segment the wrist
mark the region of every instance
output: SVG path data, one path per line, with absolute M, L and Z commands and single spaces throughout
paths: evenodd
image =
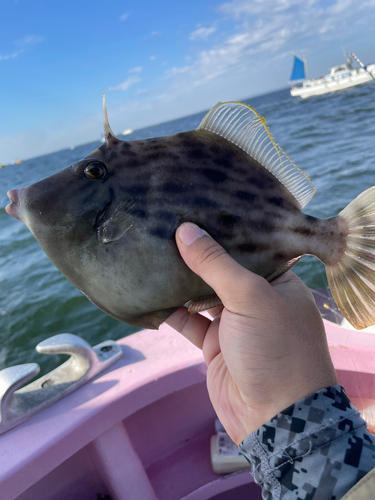
M 296 387 L 286 381 L 283 387 L 280 387 L 274 391 L 270 391 L 267 396 L 264 395 L 261 402 L 256 405 L 247 405 L 248 411 L 247 415 L 242 415 L 242 428 L 239 434 L 236 442 L 239 443 L 249 435 L 254 432 L 281 412 L 293 405 L 298 401 L 303 399 L 327 387 L 334 386 L 339 383 L 336 373 L 333 369 L 331 374 L 324 376 L 320 381 L 308 380 L 304 385 L 300 380 Z

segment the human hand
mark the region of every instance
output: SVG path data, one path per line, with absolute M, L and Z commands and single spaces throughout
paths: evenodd
M 177 230 L 176 239 L 179 251 L 186 264 L 210 286 L 214 289 L 224 305 L 210 310 L 213 321 L 199 314 L 192 315 L 182 306 L 166 322 L 201 349 L 208 367 L 207 374 L 207 385 L 211 401 L 220 420 L 233 441 L 237 444 L 271 418 L 298 400 L 320 389 L 339 383 L 330 357 L 323 323 L 310 290 L 295 274 L 289 271 L 270 283 L 263 278 L 245 269 L 228 255 L 210 236 L 194 224 L 184 223 Z

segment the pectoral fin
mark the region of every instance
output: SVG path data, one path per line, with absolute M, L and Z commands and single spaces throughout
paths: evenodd
M 134 216 L 131 211 L 135 204 L 135 201 L 131 198 L 124 198 L 118 205 L 110 217 L 98 227 L 98 233 L 99 239 L 106 244 L 118 240 L 134 225 Z

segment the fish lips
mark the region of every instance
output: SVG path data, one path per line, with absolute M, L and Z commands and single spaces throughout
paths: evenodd
M 11 216 L 24 223 L 25 223 L 25 188 L 20 188 L 22 189 L 18 189 L 7 191 L 7 195 L 11 202 L 10 204 L 5 207 L 6 212 Z

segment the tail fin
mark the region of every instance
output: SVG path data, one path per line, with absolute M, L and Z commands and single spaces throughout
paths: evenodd
M 348 321 L 358 330 L 375 324 L 375 186 L 362 193 L 345 208 L 339 215 L 345 222 L 349 230 L 344 257 L 336 264 L 326 268 L 329 285 L 333 296 L 339 308 Z

